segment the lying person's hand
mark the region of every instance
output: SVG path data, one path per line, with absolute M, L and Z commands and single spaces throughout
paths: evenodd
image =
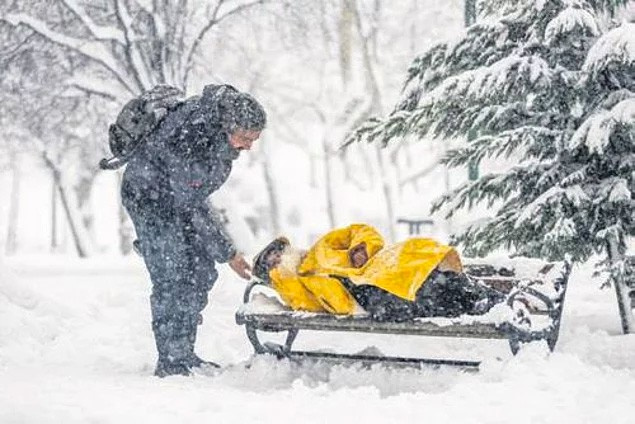
M 228 263 L 234 272 L 242 278 L 248 280 L 251 278 L 251 267 L 242 254 L 236 253 L 232 259 Z

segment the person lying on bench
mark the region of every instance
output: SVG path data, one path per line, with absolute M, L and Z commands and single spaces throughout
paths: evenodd
M 288 239 L 282 237 L 274 240 L 254 258 L 254 275 L 271 285 L 290 308 L 297 310 L 338 314 L 357 314 L 360 307 L 375 319 L 398 321 L 421 317 L 436 316 L 453 317 L 465 314 L 482 314 L 505 299 L 505 294 L 474 281 L 464 274 L 460 258 L 454 248 L 426 238 L 413 238 L 385 247 L 383 237 L 371 226 L 364 224 L 355 224 L 331 231 L 318 240 L 307 252 L 292 247 Z

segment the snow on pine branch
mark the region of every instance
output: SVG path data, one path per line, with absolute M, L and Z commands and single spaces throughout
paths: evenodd
M 363 140 L 370 142 L 380 140 L 384 146 L 391 138 L 403 136 L 414 129 L 422 137 L 430 127 L 430 121 L 446 115 L 449 108 L 460 104 L 461 111 L 468 109 L 471 103 L 481 108 L 500 105 L 507 102 L 502 100 L 510 97 L 517 98 L 551 84 L 553 72 L 545 60 L 538 56 L 526 56 L 512 55 L 496 62 L 489 66 L 463 72 L 458 75 L 447 78 L 441 83 L 429 92 L 417 93 L 421 97 L 408 99 L 414 104 L 406 106 L 404 102 L 386 120 L 374 119 L 364 124 L 348 137 L 344 145 Z M 498 112 L 508 112 L 510 108 L 504 108 Z M 498 116 L 490 116 L 490 121 Z
M 374 117 L 369 119 L 356 128 L 354 131 L 347 135 L 342 145 L 342 149 L 353 143 L 362 141 L 371 142 L 379 141 L 384 146 L 392 139 L 396 137 L 401 137 L 407 133 L 406 120 L 411 114 L 406 111 L 396 111 L 384 120 Z
M 525 8 L 529 0 L 476 0 L 476 5 L 477 15 L 486 18 L 493 16 L 501 17 L 507 14 L 516 12 L 525 6 Z M 532 2 L 538 4 L 544 2 L 541 0 Z
M 550 207 L 561 203 L 565 200 L 571 203 L 574 207 L 578 208 L 590 201 L 589 197 L 584 191 L 580 185 L 574 185 L 569 187 L 555 186 L 547 190 L 526 206 L 519 215 L 515 224 L 515 228 L 520 228 L 524 226 L 528 223 L 531 223 L 538 219 L 546 207 Z
M 588 173 L 589 165 L 585 165 L 571 173 L 565 177 L 561 181 L 561 185 L 564 187 L 582 183 L 584 181 L 589 177 Z
M 478 102 L 490 102 L 495 103 L 500 99 L 516 95 L 522 95 L 550 84 L 554 73 L 546 61 L 537 55 L 527 56 L 511 55 L 489 66 L 472 70 L 466 71 L 456 76 L 448 78 L 433 90 L 422 95 L 420 105 L 411 118 L 412 123 L 416 124 L 421 117 L 420 111 L 427 112 L 431 110 L 442 112 L 447 104 L 454 102 L 463 103 L 468 100 Z
M 457 209 L 470 208 L 485 201 L 490 208 L 497 200 L 506 200 L 518 192 L 519 188 L 528 181 L 536 181 L 551 168 L 553 168 L 553 162 L 545 161 L 541 162 L 535 161 L 529 161 L 521 165 L 514 166 L 505 173 L 498 173 L 494 172 L 483 175 L 478 180 L 466 182 L 449 193 L 445 194 L 433 203 L 431 210 L 433 213 L 447 206 L 446 217 L 450 218 Z
M 526 105 L 526 101 L 523 100 L 504 104 L 488 105 L 475 105 L 473 110 L 474 114 L 471 125 L 476 128 L 479 128 L 486 131 L 497 131 L 500 122 L 505 122 L 512 121 L 512 117 L 520 111 L 525 109 Z M 472 112 L 472 108 L 466 108 L 466 112 Z
M 547 45 L 551 45 L 559 37 L 565 34 L 576 33 L 574 34 L 588 33 L 591 35 L 596 36 L 600 34 L 600 30 L 596 18 L 590 12 L 575 4 L 563 9 L 555 18 L 550 21 L 545 29 L 545 41 Z
M 586 2 L 594 8 L 605 11 L 609 13 L 609 15 L 613 16 L 617 10 L 625 6 L 633 0 L 586 0 Z M 580 1 L 578 0 L 567 0 L 570 1 Z
M 408 75 L 402 91 L 404 95 L 395 110 L 413 110 L 422 92 L 428 92 L 432 90 L 445 79 L 456 75 L 467 70 L 473 70 L 487 64 L 491 64 L 509 56 L 518 45 L 509 39 L 510 31 L 508 24 L 495 20 L 485 19 L 469 27 L 466 34 L 462 33 L 457 34 L 455 39 L 435 45 L 421 55 L 414 59 L 408 70 Z
M 561 216 L 557 220 L 553 227 L 545 234 L 546 241 L 552 243 L 556 243 L 564 239 L 570 239 L 574 238 L 577 234 L 576 226 L 573 220 Z
M 477 0 L 477 10 L 479 15 L 496 15 L 501 14 L 501 11 L 512 10 L 517 10 L 523 7 L 532 7 L 535 11 L 540 12 L 549 4 L 557 3 L 564 4 L 568 6 L 589 6 L 596 10 L 602 10 L 608 12 L 610 16 L 615 14 L 616 10 L 628 4 L 631 0 L 539 0 Z
M 629 182 L 624 178 L 616 176 L 615 177 L 607 178 L 601 181 L 596 190 L 594 197 L 594 203 L 603 205 L 623 203 L 625 204 L 632 203 L 632 194 L 633 194 L 629 188 Z
M 582 144 L 586 145 L 591 153 L 603 154 L 610 141 L 612 136 L 618 127 L 635 127 L 635 96 L 621 101 L 609 110 L 603 109 L 592 115 L 583 122 L 573 135 L 569 142 L 569 148 L 573 150 L 577 148 Z
M 452 167 L 463 165 L 473 161 L 478 162 L 487 157 L 489 158 L 508 157 L 523 147 L 527 150 L 536 143 L 543 144 L 545 139 L 552 142 L 561 135 L 561 131 L 551 130 L 545 127 L 533 126 L 528 125 L 509 130 L 493 135 L 488 135 L 482 136 L 470 142 L 468 146 L 461 149 L 451 150 L 448 155 L 442 162 Z
M 583 70 L 595 75 L 608 68 L 615 65 L 632 65 L 635 61 L 635 23 L 623 23 L 622 25 L 608 32 L 598 39 L 588 52 L 587 57 L 583 66 Z
M 603 240 L 610 240 L 608 239 L 618 240 L 622 239 L 624 234 L 624 228 L 619 224 L 615 224 L 599 229 L 595 235 L 598 239 Z
M 475 205 L 487 198 L 494 199 L 498 195 L 503 194 L 498 190 L 491 190 L 491 186 L 498 187 L 505 176 L 501 174 L 490 173 L 481 177 L 479 180 L 466 182 L 450 192 L 443 195 L 434 201 L 431 208 L 431 213 L 435 213 L 445 207 L 445 218 L 451 218 L 456 211 L 466 207 L 470 209 Z
M 627 181 L 623 178 L 617 178 L 610 190 L 608 200 L 612 203 L 616 203 L 627 202 L 632 199 L 632 194 Z
M 427 85 L 430 81 L 434 81 L 444 77 L 444 73 L 440 69 L 445 59 L 448 46 L 445 42 L 434 46 L 423 54 L 415 58 L 407 71 L 408 76 L 404 84 L 403 92 L 409 93 L 414 90 L 425 89 Z M 403 109 L 404 107 L 398 107 L 396 109 Z

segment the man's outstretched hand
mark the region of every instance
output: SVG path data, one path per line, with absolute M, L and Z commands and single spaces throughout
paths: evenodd
M 242 278 L 248 280 L 251 278 L 251 267 L 242 254 L 238 253 L 227 263 L 232 269 L 232 270 Z

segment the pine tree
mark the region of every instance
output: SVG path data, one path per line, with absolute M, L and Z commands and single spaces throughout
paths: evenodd
M 615 286 L 624 333 L 635 331 L 635 322 L 633 318 L 629 293 L 634 287 L 628 287 L 628 282 L 635 283 L 633 261 L 625 257 L 626 240 L 635 234 L 635 23 L 624 23 L 601 37 L 590 50 L 583 66 L 583 72 L 580 83 L 587 113 L 566 146 L 568 164 L 574 171 L 559 184 L 564 187 L 578 185 L 587 197 L 584 206 L 576 213 L 584 212 L 588 228 L 595 251 L 605 253 L 606 259 L 602 264 L 608 272 L 608 281 Z
M 625 261 L 626 238 L 635 234 L 633 211 L 635 151 L 634 139 L 635 45 L 633 24 L 624 24 L 601 37 L 600 15 L 605 12 L 613 13 L 625 0 L 484 0 L 479 3 L 480 22 L 469 28 L 459 42 L 438 44 L 414 60 L 409 70 L 402 100 L 387 118 L 369 121 L 355 132 L 348 141 L 365 140 L 384 144 L 407 135 L 425 136 L 443 140 L 462 139 L 470 140 L 464 147 L 450 151 L 445 161 L 451 167 L 463 167 L 487 158 L 507 158 L 517 162 L 507 171 L 486 174 L 441 197 L 433 206 L 434 211 L 444 208 L 448 217 L 458 210 L 482 203 L 496 207 L 496 214 L 456 235 L 454 241 L 463 245 L 467 254 L 482 255 L 502 247 L 523 255 L 554 260 L 569 256 L 575 261 L 584 261 L 597 251 L 609 259 L 611 282 L 616 283 L 625 332 L 635 331 L 623 277 L 630 271 Z

